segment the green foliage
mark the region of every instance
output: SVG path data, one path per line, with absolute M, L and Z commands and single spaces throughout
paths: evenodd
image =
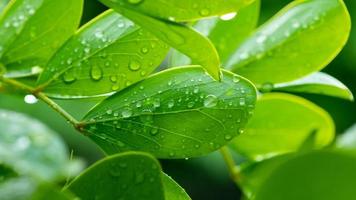
M 83 7 L 83 0 L 11 0 L 2 0 L 0 6 L 0 90 L 2 101 L 21 111 L 18 101 L 13 101 L 7 96 L 26 95 L 24 99 L 29 105 L 40 101 L 59 114 L 76 130 L 95 143 L 108 155 L 71 180 L 81 169 L 82 165 L 79 159 L 73 158 L 60 137 L 45 125 L 29 116 L 0 108 L 0 199 L 83 199 L 117 199 L 190 200 L 188 194 L 171 178 L 163 172 L 157 158 L 174 159 L 202 156 L 220 149 L 232 179 L 243 190 L 245 198 L 250 200 L 307 199 L 354 199 L 356 151 L 355 128 L 350 128 L 345 134 L 337 136 L 333 119 L 323 108 L 308 100 L 294 95 L 318 94 L 354 101 L 353 95 L 347 87 L 335 78 L 320 71 L 331 62 L 344 46 L 349 36 L 351 25 L 349 14 L 342 0 L 294 0 L 263 25 L 256 28 L 260 13 L 261 0 L 100 0 L 110 8 L 78 29 Z M 214 159 L 209 168 L 214 168 L 219 160 Z M 43 115 L 42 107 L 31 107 Z M 230 150 L 240 159 L 237 165 Z

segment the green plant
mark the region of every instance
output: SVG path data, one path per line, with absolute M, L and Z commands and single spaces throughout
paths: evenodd
M 0 199 L 48 199 L 48 195 L 56 199 L 170 199 L 191 199 L 182 188 L 163 172 L 157 159 L 175 159 L 197 157 L 219 150 L 224 158 L 232 179 L 244 192 L 246 199 L 354 199 L 356 156 L 346 138 L 355 134 L 354 128 L 335 144 L 335 129 L 333 121 L 329 114 L 317 105 L 294 94 L 304 93 L 321 94 L 353 101 L 353 95 L 346 86 L 328 74 L 320 72 L 341 50 L 348 39 L 351 26 L 349 14 L 342 0 L 296 0 L 288 5 L 267 22 L 256 29 L 260 4 L 260 0 L 100 0 L 110 9 L 78 29 L 84 0 L 13 0 L 0 2 L 0 92 L 14 94 L 26 94 L 26 100 L 30 103 L 38 99 L 47 104 L 77 130 L 95 142 L 108 156 L 87 169 L 77 177 L 83 166 L 80 160 L 68 155 L 66 147 L 58 136 L 40 122 L 25 115 L 6 110 L 0 110 Z M 63 99 L 80 102 L 89 97 L 98 103 L 80 120 L 74 118 L 72 109 L 64 109 L 55 101 Z M 235 162 L 235 153 L 244 159 Z M 286 187 L 285 182 L 294 184 Z

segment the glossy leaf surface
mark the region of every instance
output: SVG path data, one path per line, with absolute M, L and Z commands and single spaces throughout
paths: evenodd
M 158 161 L 148 154 L 140 153 L 125 153 L 109 157 L 106 158 L 96 163 L 71 182 L 67 189 L 76 194 L 79 198 L 87 200 L 97 200 L 120 199 L 132 200 L 147 199 L 164 200 L 164 192 L 161 177 L 161 169 Z
M 291 152 L 298 150 L 306 139 L 312 132 L 316 131 L 316 140 L 315 146 L 319 148 L 329 144 L 333 140 L 335 128 L 332 120 L 328 113 L 316 105 L 306 100 L 296 96 L 285 94 L 271 93 L 263 95 L 257 102 L 254 114 L 246 127 L 245 132 L 235 139 L 232 143 L 233 148 L 240 153 L 254 160 L 259 160 L 280 154 Z
M 261 27 L 236 50 L 227 63 L 227 68 L 247 78 L 257 84 L 272 83 L 280 83 L 295 80 L 313 72 L 318 71 L 330 63 L 341 50 L 348 38 L 351 26 L 349 14 L 342 0 L 315 0 L 311 1 L 294 1 L 287 6 Z
M 180 67 L 170 69 L 155 75 L 121 91 L 103 101 L 88 113 L 84 119 L 85 125 L 84 129 L 92 139 L 108 153 L 132 150 L 147 151 L 161 158 L 182 158 L 202 155 L 218 149 L 223 146 L 236 136 L 246 123 L 253 111 L 256 98 L 256 92 L 254 86 L 246 79 L 228 72 L 224 72 L 224 77 L 221 83 L 213 80 L 205 74 L 201 67 Z
M 74 32 L 77 29 L 82 13 L 83 0 L 63 0 L 59 1 L 45 0 L 18 0 L 10 2 L 0 18 L 0 62 L 7 66 L 7 75 L 12 77 L 25 76 L 39 73 L 46 63 L 54 53 Z
M 111 10 L 109 10 L 84 26 L 71 38 L 70 38 L 49 62 L 46 70 L 42 73 L 38 84 L 45 87 L 44 92 L 50 96 L 60 98 L 76 98 L 96 96 L 112 93 L 144 78 L 152 72 L 163 60 L 168 51 L 168 47 L 151 34 L 132 24 L 132 22 Z
M 165 193 L 165 199 L 168 200 L 191 200 L 191 199 L 182 187 L 177 184 L 172 178 L 165 174 L 163 174 L 162 179 L 164 187 Z

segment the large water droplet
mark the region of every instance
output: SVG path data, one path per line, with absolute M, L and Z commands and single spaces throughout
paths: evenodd
M 131 60 L 129 64 L 129 69 L 133 71 L 136 71 L 140 69 L 141 65 L 138 61 L 134 60 Z
M 204 102 L 204 106 L 208 108 L 211 108 L 216 106 L 218 102 L 218 98 L 214 95 L 209 95 L 205 97 Z
M 30 104 L 34 104 L 38 102 L 38 100 L 35 96 L 30 94 L 31 95 L 26 95 L 24 98 L 25 103 Z
M 95 81 L 96 81 L 100 80 L 103 76 L 103 72 L 101 68 L 102 67 L 96 66 L 98 65 L 94 65 L 91 67 L 90 74 L 91 78 Z
M 122 112 L 121 114 L 123 118 L 127 118 L 132 116 L 132 110 L 129 108 L 125 108 Z

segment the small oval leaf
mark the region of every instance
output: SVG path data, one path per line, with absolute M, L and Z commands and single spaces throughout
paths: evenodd
M 256 97 L 255 87 L 248 80 L 226 71 L 221 83 L 213 80 L 203 72 L 202 67 L 180 67 L 170 69 L 155 75 L 121 91 L 106 99 L 89 112 L 84 119 L 84 131 L 88 133 L 89 137 L 110 154 L 122 151 L 132 150 L 147 151 L 161 158 L 184 158 L 202 155 L 218 149 L 226 144 L 237 135 L 246 123 L 254 108 Z

